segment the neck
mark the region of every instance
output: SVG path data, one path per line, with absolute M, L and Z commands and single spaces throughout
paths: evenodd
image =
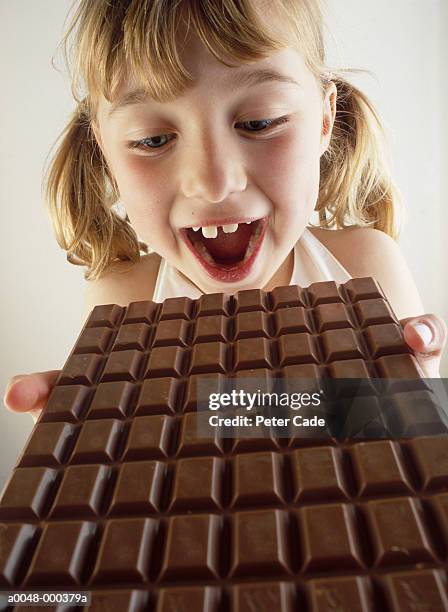
M 281 286 L 285 286 L 290 284 L 291 278 L 293 272 L 294 260 L 294 250 L 292 250 L 287 256 L 283 263 L 279 267 L 270 280 L 263 288 L 266 291 L 270 291 L 276 287 Z

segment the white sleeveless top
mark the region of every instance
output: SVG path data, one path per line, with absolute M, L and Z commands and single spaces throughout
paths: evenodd
M 305 288 L 314 282 L 333 280 L 338 283 L 344 283 L 352 278 L 346 270 L 327 248 L 315 237 L 309 229 L 306 228 L 294 248 L 294 262 L 290 285 L 298 285 Z M 196 299 L 204 293 L 197 287 L 184 275 L 162 258 L 160 264 L 154 292 L 153 301 L 160 302 L 169 297 L 180 297 L 184 296 Z

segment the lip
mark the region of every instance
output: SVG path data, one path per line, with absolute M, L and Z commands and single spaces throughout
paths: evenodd
M 198 222 L 193 225 L 181 227 L 181 231 L 184 230 L 190 229 L 193 227 L 219 227 L 224 225 L 237 224 L 249 223 L 265 219 L 265 217 L 238 217 L 235 216 L 231 217 L 226 217 L 218 220 L 216 219 L 205 219 Z
M 268 224 L 268 217 L 262 218 L 252 220 L 259 220 L 262 225 L 260 235 L 252 253 L 248 260 L 238 266 L 230 268 L 224 268 L 210 264 L 201 258 L 187 236 L 187 228 L 182 228 L 180 232 L 183 240 L 195 257 L 209 276 L 220 282 L 227 283 L 232 283 L 239 282 L 245 279 L 250 273 L 263 243 Z M 228 221 L 230 224 L 232 221 Z

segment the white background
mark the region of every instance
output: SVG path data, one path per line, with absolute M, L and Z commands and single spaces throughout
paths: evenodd
M 2 214 L 0 229 L 1 282 L 0 351 L 0 392 L 2 396 L 8 380 L 13 374 L 60 368 L 76 338 L 82 322 L 83 270 L 67 263 L 54 238 L 41 195 L 41 182 L 44 163 L 55 140 L 64 127 L 73 105 L 68 80 L 59 54 L 56 62 L 63 72 L 57 72 L 51 65 L 51 58 L 60 40 L 71 0 L 15 0 L 11 2 L 0 0 L 0 64 L 1 84 L 0 107 L 0 203 Z M 364 68 L 374 72 L 374 78 L 364 76 L 355 80 L 371 98 L 384 119 L 392 153 L 394 175 L 402 192 L 407 212 L 407 220 L 400 242 L 428 312 L 436 312 L 448 320 L 448 299 L 445 270 L 446 250 L 443 238 L 447 235 L 446 195 L 442 191 L 442 177 L 446 176 L 448 165 L 445 143 L 448 135 L 447 116 L 441 112 L 447 96 L 446 80 L 448 49 L 448 0 L 363 0 L 327 0 L 327 21 L 332 37 L 329 41 L 328 60 L 334 66 Z M 24 415 L 13 415 L 0 408 L 0 486 L 8 473 L 32 426 L 31 417 Z M 448 376 L 448 361 L 446 356 L 441 373 Z

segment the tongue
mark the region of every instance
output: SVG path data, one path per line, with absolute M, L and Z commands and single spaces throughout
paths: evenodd
M 221 227 L 218 230 L 218 234 L 216 238 L 209 239 L 202 237 L 202 240 L 212 257 L 219 263 L 232 262 L 236 262 L 243 259 L 253 230 L 252 224 L 241 224 L 236 232 L 232 233 L 224 233 Z

